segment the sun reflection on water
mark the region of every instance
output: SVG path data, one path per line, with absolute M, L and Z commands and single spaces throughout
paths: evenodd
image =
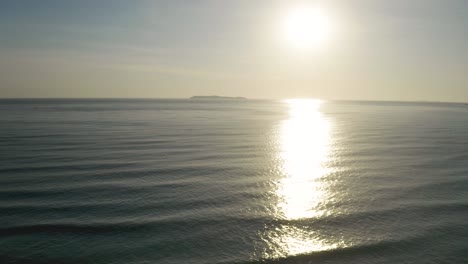
M 278 195 L 281 201 L 278 206 L 286 219 L 294 219 L 314 217 L 322 213 L 318 208 L 319 203 L 323 200 L 325 194 L 319 178 L 326 174 L 326 170 L 324 163 L 327 159 L 329 155 L 329 146 L 330 142 L 329 123 L 318 110 L 322 102 L 318 100 L 306 99 L 286 100 L 289 107 L 290 118 L 282 123 L 280 130 L 280 137 L 279 141 L 280 149 L 279 158 L 282 163 L 282 171 L 285 177 L 281 179 L 278 190 Z
M 278 132 L 278 158 L 280 166 L 281 176 L 276 185 L 275 193 L 277 201 L 275 218 L 284 224 L 270 228 L 265 235 L 270 248 L 264 254 L 267 259 L 327 250 L 338 247 L 339 243 L 336 239 L 323 237 L 318 230 L 311 228 L 293 224 L 301 221 L 330 214 L 326 208 L 326 204 L 332 196 L 327 185 L 327 180 L 323 178 L 331 172 L 327 163 L 331 158 L 331 124 L 320 111 L 322 101 L 310 99 L 294 99 L 285 101 L 289 109 L 289 118 L 281 123 Z

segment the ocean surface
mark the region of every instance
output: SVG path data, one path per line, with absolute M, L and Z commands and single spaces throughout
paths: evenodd
M 443 103 L 344 102 L 307 100 L 264 101 L 260 100 L 89 100 L 0 100 L 0 263 L 119 263 L 132 264 L 155 263 L 167 264 L 180 263 L 407 263 L 468 263 L 468 105 Z

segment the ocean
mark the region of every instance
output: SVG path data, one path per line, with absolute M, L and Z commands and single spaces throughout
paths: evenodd
M 3 99 L 0 105 L 0 263 L 119 263 L 132 264 L 155 263 L 167 264 L 180 263 L 407 263 L 468 263 L 468 105 L 452 103 L 432 103 L 325 101 L 306 99 L 276 101 L 260 100 L 214 100 L 158 99 L 151 100 Z

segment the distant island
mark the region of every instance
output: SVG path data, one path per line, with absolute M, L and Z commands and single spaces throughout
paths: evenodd
M 223 99 L 224 100 L 245 100 L 248 98 L 241 97 L 237 97 L 219 96 L 214 95 L 212 96 L 194 96 L 190 97 L 190 99 L 194 99 L 213 100 Z

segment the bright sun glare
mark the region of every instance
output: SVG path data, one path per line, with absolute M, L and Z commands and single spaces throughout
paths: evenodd
M 324 10 L 318 7 L 302 6 L 291 9 L 287 14 L 283 22 L 283 32 L 289 44 L 293 47 L 299 49 L 313 49 L 322 47 L 329 38 L 332 30 L 332 25 L 330 18 Z

